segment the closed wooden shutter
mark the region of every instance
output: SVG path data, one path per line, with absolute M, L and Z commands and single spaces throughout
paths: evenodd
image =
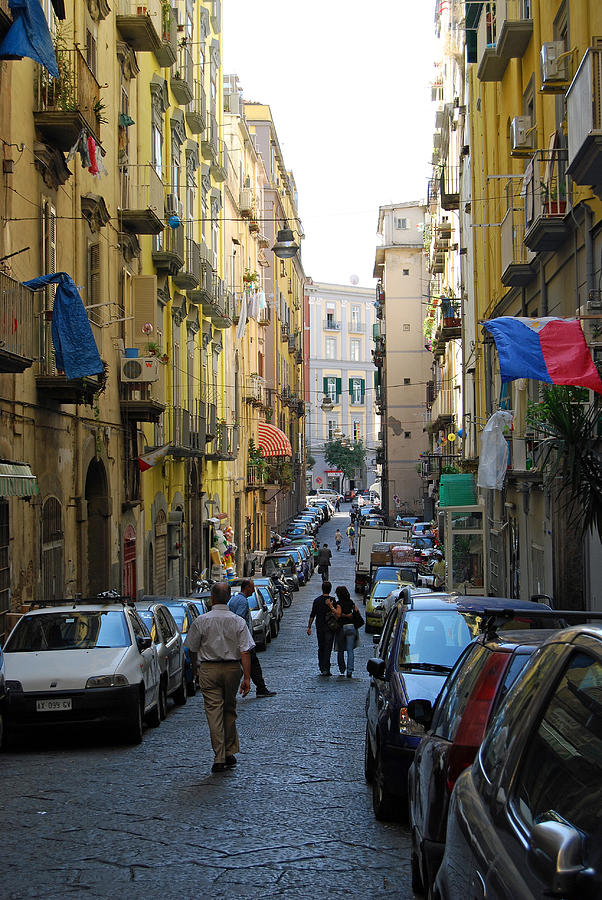
M 155 528 L 155 592 L 159 594 L 165 594 L 166 590 L 167 572 L 167 527 L 165 514 L 162 510 L 158 512 Z
M 87 304 L 88 310 L 87 310 L 90 321 L 100 325 L 102 324 L 102 309 L 99 304 L 101 303 L 100 268 L 100 244 L 96 242 L 88 244 L 88 287 L 87 294 L 88 300 Z
M 132 278 L 133 320 L 134 333 L 132 346 L 145 348 L 148 343 L 157 341 L 158 319 L 157 284 L 157 277 L 153 275 L 137 275 Z M 152 332 L 145 334 L 144 327 L 149 323 L 152 327 Z
M 342 379 L 338 376 L 336 379 L 336 389 L 337 401 L 339 397 L 340 398 L 342 391 Z

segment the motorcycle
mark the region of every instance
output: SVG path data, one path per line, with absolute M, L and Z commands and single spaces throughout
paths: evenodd
M 291 607 L 293 595 L 293 585 L 290 579 L 287 579 L 282 573 L 273 573 L 270 577 L 271 582 L 278 591 L 279 591 L 283 607 L 287 608 Z

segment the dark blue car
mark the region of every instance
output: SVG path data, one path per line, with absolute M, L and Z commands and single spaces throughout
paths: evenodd
M 537 617 L 537 613 L 550 608 L 537 603 L 499 598 L 469 597 L 434 593 L 417 595 L 405 601 L 401 599 L 390 610 L 384 623 L 377 656 L 368 661 L 367 668 L 371 678 L 366 702 L 365 775 L 367 781 L 372 783 L 374 813 L 378 819 L 405 818 L 407 813 L 408 771 L 424 731 L 423 727 L 409 717 L 407 709 L 410 699 L 424 699 L 434 703 L 448 675 L 462 651 L 485 625 L 484 610 L 520 610 L 520 616 L 508 617 L 501 627 L 517 630 L 534 627 L 546 627 L 545 616 Z

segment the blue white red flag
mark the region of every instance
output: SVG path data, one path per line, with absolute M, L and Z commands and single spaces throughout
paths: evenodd
M 602 394 L 602 381 L 591 356 L 579 320 L 554 317 L 530 318 L 504 316 L 483 322 L 483 326 L 490 332 L 494 339 L 498 353 L 502 383 L 521 378 L 528 378 L 556 385 L 566 385 L 586 387 Z

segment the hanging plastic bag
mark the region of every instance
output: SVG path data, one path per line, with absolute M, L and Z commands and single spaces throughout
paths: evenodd
M 477 480 L 478 487 L 498 490 L 502 489 L 508 464 L 508 444 L 504 434 L 504 429 L 512 424 L 513 415 L 510 411 L 500 410 L 492 415 L 480 436 L 480 447 L 479 464 Z

